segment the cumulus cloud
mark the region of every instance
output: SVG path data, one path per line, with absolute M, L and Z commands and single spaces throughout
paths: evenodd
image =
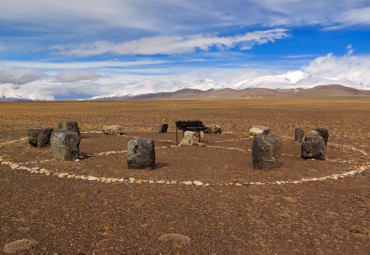
M 39 79 L 45 75 L 45 74 L 36 71 L 36 72 L 31 71 L 31 72 L 24 71 L 10 70 L 1 70 L 0 68 L 0 84 L 3 83 L 10 83 L 18 85 L 28 83 Z
M 67 50 L 63 50 L 61 46 L 55 48 L 62 54 L 83 56 L 98 55 L 107 53 L 120 54 L 122 55 L 127 54 L 151 55 L 162 54 L 181 54 L 194 52 L 198 49 L 204 51 L 208 51 L 211 47 L 215 47 L 220 50 L 238 47 L 243 50 L 251 49 L 256 44 L 264 44 L 288 37 L 287 29 L 271 29 L 270 30 L 249 32 L 245 34 L 241 35 L 226 37 L 221 37 L 209 35 L 173 36 L 159 36 L 144 38 L 123 43 L 97 42 L 91 45 L 87 45 Z
M 58 81 L 70 83 L 71 82 L 76 82 L 90 80 L 96 80 L 96 79 L 101 77 L 101 76 L 92 71 L 67 71 L 69 72 L 65 72 L 58 74 L 55 76 Z

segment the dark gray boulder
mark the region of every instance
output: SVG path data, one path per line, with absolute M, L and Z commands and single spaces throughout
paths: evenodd
M 253 168 L 261 170 L 267 170 L 271 169 L 276 168 L 282 165 L 282 163 L 280 159 L 281 155 L 281 150 L 282 140 L 280 136 L 274 135 L 270 136 L 266 135 L 258 135 L 254 137 L 254 141 L 252 146 L 252 150 Z
M 127 147 L 127 160 L 128 168 L 131 169 L 151 168 L 153 169 L 155 165 L 155 156 L 154 143 L 153 139 L 149 138 L 139 138 L 141 139 L 137 139 L 131 140 L 129 141 Z
M 38 147 L 44 147 L 49 145 L 50 143 L 50 139 L 51 135 L 54 130 L 53 128 L 39 128 L 37 129 L 29 129 L 28 132 L 28 143 L 33 146 Z
M 325 160 L 326 147 L 324 139 L 321 136 L 317 135 L 310 135 L 305 138 L 303 143 L 301 145 L 301 154 L 302 158 L 307 159 L 312 159 L 312 158 L 321 160 Z
M 53 158 L 59 160 L 73 160 L 78 159 L 79 155 L 79 150 L 80 138 L 78 133 L 76 132 L 63 130 L 53 131 L 51 138 L 51 146 Z
M 304 137 L 304 130 L 300 128 L 296 128 L 295 131 L 295 142 L 302 143 L 302 141 Z
M 168 124 L 157 124 L 155 130 L 159 133 L 166 133 L 168 129 Z
M 61 130 L 77 132 L 79 137 L 81 136 L 80 133 L 79 126 L 78 128 L 78 123 L 75 121 L 61 121 L 58 123 L 58 127 L 60 131 Z
M 324 140 L 326 146 L 328 141 L 329 135 L 328 130 L 324 128 L 314 128 L 316 129 L 312 129 L 318 132 L 318 136 L 319 134 Z

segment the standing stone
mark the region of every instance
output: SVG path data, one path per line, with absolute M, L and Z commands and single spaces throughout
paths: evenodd
M 270 128 L 265 126 L 253 126 L 249 131 L 250 136 L 264 135 L 268 135 L 269 131 L 270 133 Z
M 131 169 L 136 169 L 147 168 L 149 167 L 153 169 L 155 165 L 155 156 L 154 143 L 153 139 L 149 138 L 139 138 L 141 139 L 137 139 L 131 140 L 129 141 L 127 147 L 127 160 L 128 168 Z
M 54 132 L 53 131 L 51 138 L 51 146 L 53 157 L 54 159 L 61 160 L 73 160 L 78 159 L 79 155 L 79 149 L 80 137 L 78 133 L 76 132 L 63 130 L 59 130 Z
M 221 134 L 222 132 L 222 130 L 221 126 L 217 125 L 209 125 L 205 131 L 204 129 L 204 133 L 213 134 Z
M 180 145 L 185 145 L 190 146 L 195 145 L 199 145 L 199 133 L 195 131 L 185 131 L 183 135 L 183 137 L 179 144 Z
M 324 139 L 321 136 L 317 135 L 310 135 L 305 138 L 303 143 L 301 145 L 301 150 L 302 158 L 306 159 L 310 159 L 314 158 L 315 159 L 324 160 L 325 158 L 326 147 Z
M 157 124 L 155 130 L 159 133 L 166 133 L 168 128 L 168 124 Z
M 29 129 L 28 132 L 28 143 L 36 147 L 44 147 L 50 144 L 50 139 L 51 135 L 54 130 L 53 128 L 47 128 L 43 129 L 39 128 L 41 129 Z
M 259 135 L 254 137 L 254 141 L 252 147 L 253 168 L 263 170 L 268 170 L 274 168 L 276 168 L 282 165 L 282 163 L 280 159 L 281 155 L 281 150 L 282 140 L 280 136 L 275 135 L 271 136 L 263 135 Z
M 69 130 L 75 132 L 77 132 L 79 137 L 81 137 L 80 132 L 78 125 L 79 124 L 75 121 L 60 121 L 58 124 L 59 131 L 60 130 L 67 130 L 65 131 Z
M 102 129 L 103 129 L 104 134 L 111 135 L 120 135 L 124 134 L 123 127 L 120 125 L 103 125 Z
M 295 142 L 302 143 L 302 141 L 304 137 L 304 130 L 303 130 L 300 128 L 296 128 L 295 131 Z
M 320 135 L 324 140 L 326 146 L 328 141 L 329 135 L 328 130 L 324 128 L 316 128 L 311 131 L 316 131 L 318 135 Z

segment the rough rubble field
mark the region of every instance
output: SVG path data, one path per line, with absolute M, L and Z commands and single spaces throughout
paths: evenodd
M 152 253 L 168 252 L 195 253 L 335 253 L 366 254 L 369 250 L 369 222 L 370 192 L 369 188 L 370 148 L 369 140 L 370 98 L 298 99 L 145 101 L 49 102 L 1 102 L 0 107 L 0 184 L 0 249 L 9 248 L 13 240 L 32 239 L 28 252 L 87 253 L 95 252 Z M 50 148 L 37 148 L 29 146 L 26 141 L 27 129 L 41 127 L 56 127 L 60 120 L 77 120 L 82 134 L 80 149 L 81 160 L 64 162 L 52 160 Z M 251 152 L 253 139 L 248 136 L 249 128 L 255 125 L 269 126 L 272 134 L 280 135 L 283 139 L 282 156 L 283 165 L 276 169 L 265 171 L 253 170 Z M 304 128 L 306 135 L 311 128 L 321 127 L 329 129 L 329 136 L 326 161 L 300 159 L 300 144 L 294 143 L 294 131 L 296 127 Z M 201 120 L 206 124 L 219 124 L 223 130 L 223 134 L 205 134 L 201 141 L 207 146 L 175 146 L 175 120 Z M 154 138 L 156 153 L 156 169 L 128 170 L 125 151 L 128 141 L 138 137 Z M 106 136 L 101 131 L 102 125 L 121 124 L 126 132 L 122 135 Z M 154 128 L 157 123 L 169 123 L 169 131 L 164 134 L 155 133 Z

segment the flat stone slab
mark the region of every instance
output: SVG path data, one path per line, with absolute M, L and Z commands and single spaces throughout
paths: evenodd
M 301 145 L 301 157 L 305 159 L 316 159 L 323 160 L 325 159 L 326 147 L 324 139 L 319 135 L 310 135 L 306 137 L 304 141 Z
M 128 168 L 133 169 L 151 168 L 153 169 L 155 165 L 155 154 L 154 143 L 153 139 L 149 138 L 139 138 L 141 139 L 137 139 L 131 140 L 129 141 L 127 147 L 127 160 Z
M 270 133 L 270 128 L 266 126 L 253 126 L 249 131 L 250 136 L 264 135 L 268 135 L 269 131 Z
M 253 165 L 254 169 L 267 170 L 279 167 L 283 164 L 280 159 L 281 155 L 281 150 L 282 140 L 280 136 L 275 135 L 271 136 L 263 135 L 259 135 L 254 137 L 252 148 L 252 155 Z
M 59 160 L 75 160 L 79 158 L 79 149 L 80 137 L 78 133 L 77 132 L 62 130 L 57 130 L 59 131 L 54 131 L 51 137 L 51 146 L 53 158 Z

